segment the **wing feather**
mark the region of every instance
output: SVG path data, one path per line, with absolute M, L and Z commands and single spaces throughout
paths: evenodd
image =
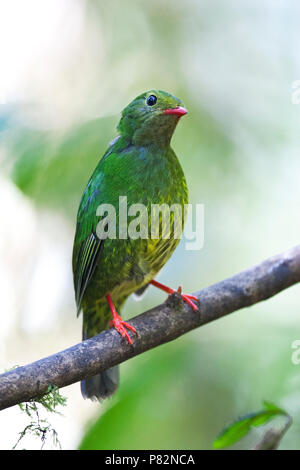
M 104 240 L 99 240 L 96 235 L 92 232 L 81 244 L 76 262 L 76 266 L 74 283 L 75 287 L 75 295 L 77 307 L 78 314 L 80 311 L 82 299 L 89 282 L 92 277 L 98 261 L 102 248 L 103 248 Z

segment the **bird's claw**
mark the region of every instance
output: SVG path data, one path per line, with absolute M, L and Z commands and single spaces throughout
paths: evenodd
M 177 290 L 177 293 L 179 293 L 181 296 L 182 300 L 188 304 L 194 311 L 198 311 L 199 309 L 198 307 L 193 301 L 199 302 L 198 298 L 196 296 L 185 294 L 182 293 L 182 288 L 180 285 Z M 174 291 L 171 293 L 175 293 L 176 291 Z
M 126 322 L 122 320 L 122 319 L 119 315 L 115 315 L 113 319 L 109 323 L 110 326 L 115 328 L 121 335 L 122 337 L 126 338 L 129 344 L 133 344 L 133 342 L 128 333 L 126 329 L 126 328 L 131 331 L 137 335 L 137 331 L 136 330 L 133 326 Z
M 193 300 L 199 302 L 199 299 L 198 301 L 197 297 L 185 294 L 181 294 L 181 296 L 184 302 L 188 303 L 188 305 L 190 305 L 194 311 L 198 311 L 199 309 L 199 308 L 193 301 Z

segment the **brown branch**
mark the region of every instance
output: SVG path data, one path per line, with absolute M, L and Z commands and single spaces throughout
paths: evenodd
M 267 430 L 260 440 L 255 446 L 252 450 L 277 450 L 280 444 L 282 439 L 292 424 L 293 421 L 291 416 L 285 414 L 284 419 L 284 424 L 279 427 L 274 426 Z
M 300 281 L 300 245 L 290 250 L 268 259 L 260 264 L 223 281 L 203 289 L 196 294 L 200 302 L 199 312 L 195 312 L 180 300 L 179 293 L 169 297 L 169 301 L 150 310 L 132 319 L 131 324 L 138 330 L 138 337 L 134 338 L 133 347 L 122 340 L 118 332 L 113 329 L 105 331 L 90 339 L 82 342 L 70 348 L 26 366 L 20 367 L 0 375 L 0 410 L 37 397 L 46 392 L 49 385 L 55 385 L 60 388 L 94 375 L 112 366 L 123 362 L 152 348 L 175 339 L 191 330 L 218 319 L 232 312 L 264 300 Z

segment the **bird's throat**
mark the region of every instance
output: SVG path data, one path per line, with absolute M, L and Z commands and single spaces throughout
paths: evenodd
M 140 127 L 136 130 L 133 135 L 132 140 L 135 145 L 158 145 L 162 147 L 168 147 L 177 124 L 179 120 L 178 116 L 174 115 L 169 116 L 167 115 L 159 115 L 155 119 L 147 121 Z

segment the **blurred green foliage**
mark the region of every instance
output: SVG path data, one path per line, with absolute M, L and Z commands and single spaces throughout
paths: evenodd
M 211 325 L 177 340 L 133 359 L 121 368 L 121 385 L 115 397 L 99 407 L 100 414 L 97 420 L 91 422 L 80 445 L 79 449 L 210 449 L 219 431 L 232 420 L 237 412 L 241 414 L 254 407 L 260 408 L 261 397 L 272 396 L 272 400 L 280 400 L 292 391 L 286 385 L 292 382 L 295 371 L 294 365 L 286 366 L 287 361 L 285 340 L 269 332 L 269 339 L 265 341 L 257 341 L 254 348 L 247 346 L 247 331 L 240 335 L 239 341 L 222 338 L 222 332 L 227 325 L 227 331 L 237 326 L 233 318 L 222 319 L 223 325 Z M 283 448 L 297 446 L 299 420 L 296 415 L 295 423 L 283 441 Z M 254 433 L 233 447 L 239 449 L 247 449 L 258 440 L 260 434 Z M 261 356 L 265 345 L 266 351 L 272 344 L 276 344 L 276 351 L 272 352 L 272 361 L 267 368 L 265 360 Z
M 7 137 L 10 155 L 16 156 L 12 169 L 11 176 L 16 185 L 27 195 L 32 198 L 38 206 L 50 207 L 57 210 L 61 210 L 65 215 L 70 216 L 74 219 L 74 215 L 77 208 L 79 199 L 90 176 L 99 159 L 105 150 L 105 140 L 109 141 L 113 134 L 115 120 L 109 118 L 105 119 L 98 119 L 81 124 L 66 132 L 46 131 L 22 128 L 14 129 Z

